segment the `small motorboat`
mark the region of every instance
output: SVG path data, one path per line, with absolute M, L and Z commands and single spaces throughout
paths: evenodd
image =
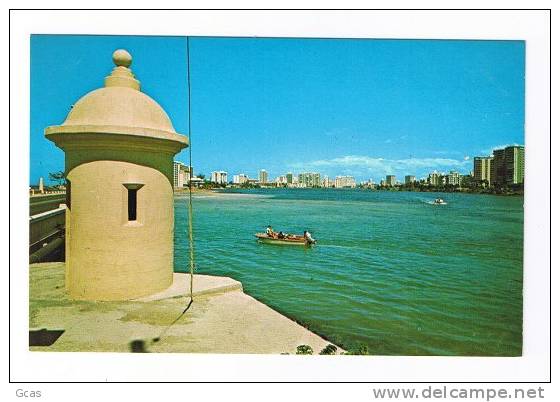
M 434 205 L 447 205 L 447 203 L 441 198 L 436 198 L 433 202 Z
M 285 234 L 274 233 L 273 235 L 269 235 L 265 233 L 256 233 L 255 235 L 258 241 L 268 244 L 285 245 L 290 245 L 309 246 L 316 243 L 316 240 L 301 235 Z

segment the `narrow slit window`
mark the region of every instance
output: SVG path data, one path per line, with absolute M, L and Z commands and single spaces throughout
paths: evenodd
M 134 182 L 132 183 L 123 183 L 123 185 L 126 189 L 127 206 L 128 218 L 128 222 L 137 222 L 138 218 L 138 191 L 145 185 L 141 183 Z
M 128 221 L 136 221 L 137 219 L 137 197 L 138 189 L 128 189 Z

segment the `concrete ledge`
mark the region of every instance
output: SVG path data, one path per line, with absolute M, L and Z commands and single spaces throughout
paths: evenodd
M 193 297 L 207 295 L 223 293 L 233 291 L 242 291 L 242 284 L 239 282 L 228 277 L 223 277 L 195 274 L 193 282 Z M 185 297 L 190 295 L 190 274 L 184 273 L 173 273 L 173 284 L 165 290 L 156 294 L 136 299 L 132 301 L 146 302 L 178 297 Z
M 194 279 L 195 302 L 189 304 L 188 292 L 190 284 L 190 274 L 175 274 L 172 286 L 158 294 L 136 300 L 118 301 L 95 301 L 73 300 L 69 298 L 64 285 L 64 263 L 30 264 L 29 275 L 29 327 L 42 330 L 40 335 L 52 336 L 53 340 L 40 337 L 41 345 L 31 343 L 29 350 L 34 351 L 55 352 L 132 352 L 137 345 L 142 345 L 144 351 L 156 353 L 224 353 L 295 354 L 298 345 L 309 345 L 317 355 L 329 342 L 243 292 L 241 283 L 230 278 L 204 275 L 196 275 Z M 337 353 L 345 352 L 339 347 Z M 60 335 L 56 340 L 54 334 Z

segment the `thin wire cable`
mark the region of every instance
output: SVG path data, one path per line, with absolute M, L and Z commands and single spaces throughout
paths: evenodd
M 193 283 L 195 264 L 194 239 L 193 232 L 193 218 L 192 195 L 192 180 L 193 176 L 192 157 L 192 141 L 191 118 L 191 83 L 190 60 L 190 39 L 187 35 L 187 78 L 188 100 L 188 122 L 189 144 L 189 194 L 188 211 L 189 223 L 188 228 L 190 251 L 190 298 L 192 303 L 193 297 Z
M 191 120 L 191 94 L 190 71 L 190 54 L 189 37 L 187 37 L 187 53 L 186 57 L 187 65 L 187 81 L 188 103 L 188 124 L 189 146 L 189 182 L 188 223 L 188 229 L 190 252 L 190 300 L 185 309 L 180 313 L 176 319 L 172 322 L 156 337 L 151 339 L 149 343 L 150 345 L 160 341 L 170 328 L 180 320 L 190 308 L 193 302 L 193 283 L 195 264 L 193 225 L 192 190 L 192 143 Z M 140 348 L 145 352 L 145 345 L 143 340 Z M 131 342 L 130 346 L 133 346 Z

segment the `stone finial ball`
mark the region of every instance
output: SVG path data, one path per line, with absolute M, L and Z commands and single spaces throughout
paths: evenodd
M 113 60 L 113 61 L 115 65 L 120 66 L 128 67 L 131 65 L 132 61 L 132 57 L 129 52 L 123 49 L 119 49 L 115 51 L 114 52 L 112 56 Z

